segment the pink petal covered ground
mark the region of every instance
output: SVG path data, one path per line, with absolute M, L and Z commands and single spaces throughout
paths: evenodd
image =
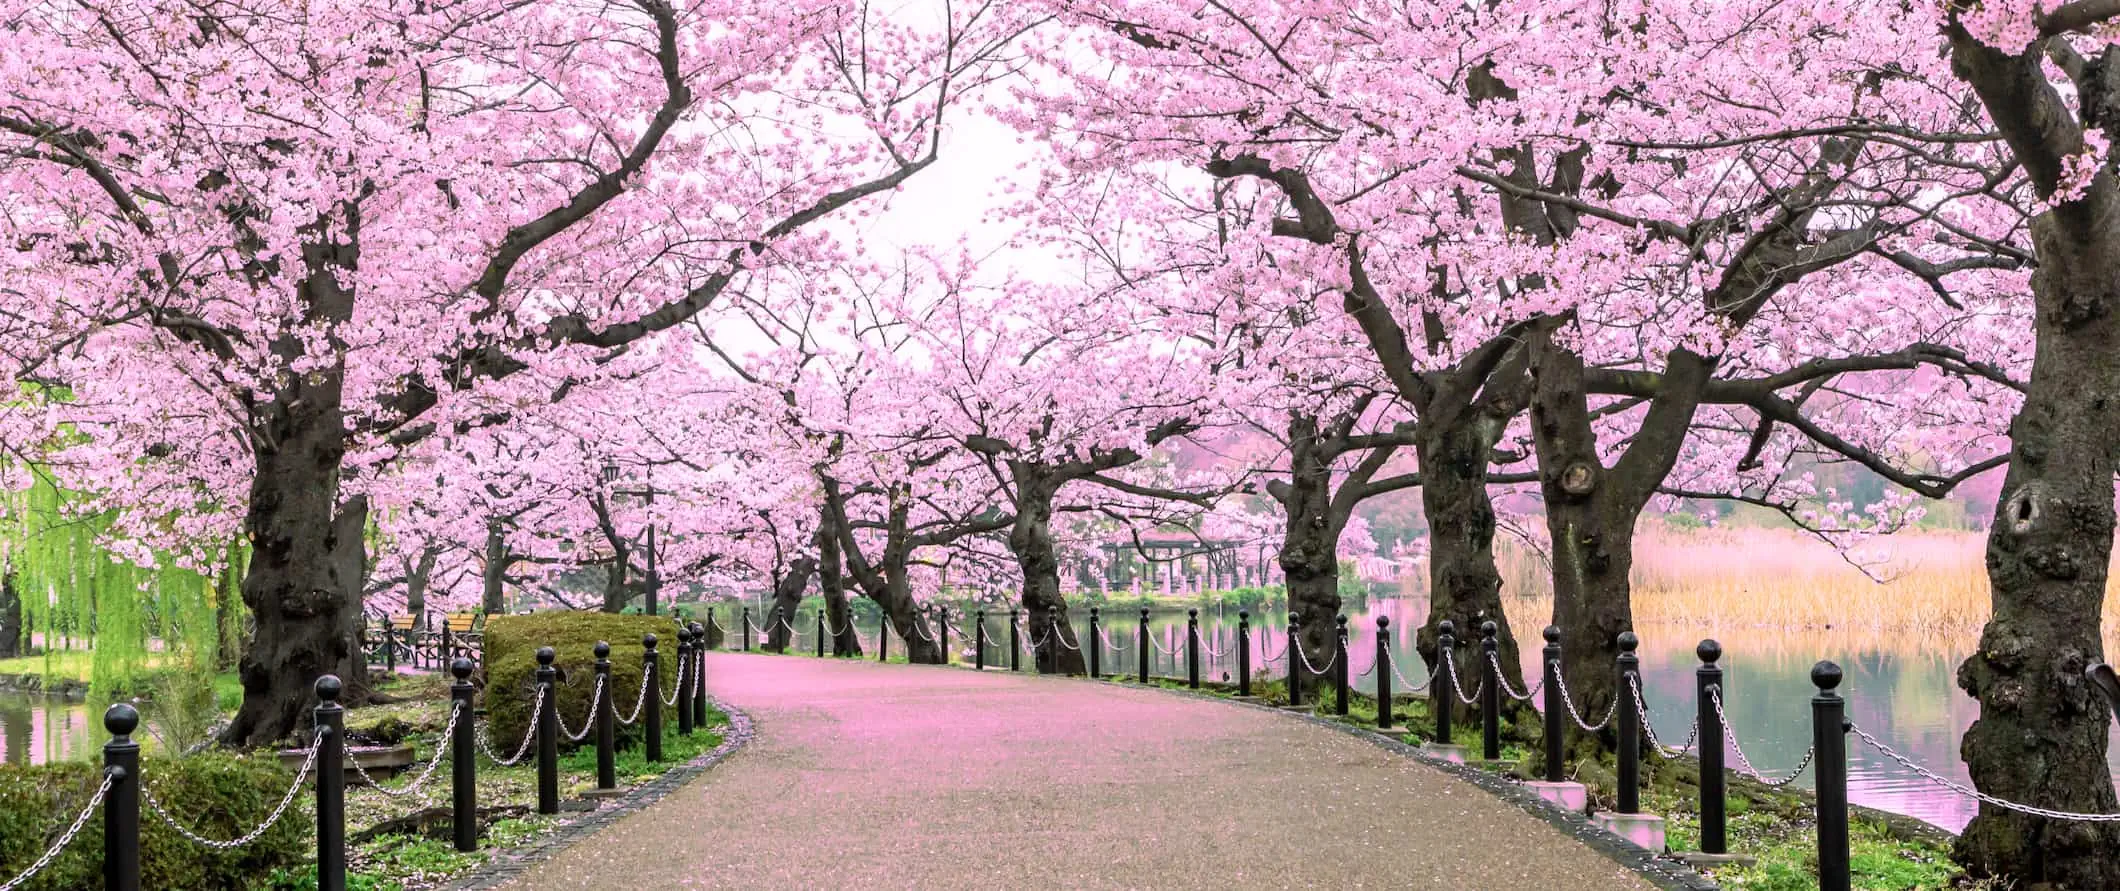
M 1652 886 L 1545 823 L 1454 778 L 1354 738 L 1275 713 L 1136 689 L 1025 675 L 719 653 L 710 656 L 709 685 L 715 695 L 752 716 L 757 737 L 717 769 L 525 874 L 511 888 L 1269 888 L 1626 889 Z

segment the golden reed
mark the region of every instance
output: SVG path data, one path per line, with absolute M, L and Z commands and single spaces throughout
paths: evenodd
M 1886 537 L 1845 556 L 1811 537 L 1792 530 L 1753 528 L 1679 530 L 1647 526 L 1638 534 L 1632 579 L 1634 618 L 1642 625 L 1707 629 L 1772 629 L 1777 631 L 1875 635 L 1882 648 L 1894 650 L 1941 645 L 1956 653 L 1971 649 L 1990 614 L 1989 586 L 1984 563 L 1984 532 L 1912 532 Z M 1550 618 L 1550 569 L 1544 555 L 1518 541 L 1497 541 L 1497 557 L 1512 627 L 1543 627 Z M 2120 589 L 2110 577 L 2102 620 L 2109 653 L 2120 653 Z

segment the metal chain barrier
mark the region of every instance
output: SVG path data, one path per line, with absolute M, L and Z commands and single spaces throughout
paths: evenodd
M 1803 774 L 1815 757 L 1815 745 L 1808 747 L 1792 772 L 1786 777 L 1776 780 L 1769 779 L 1756 769 L 1743 750 L 1724 712 L 1718 689 L 1711 688 L 1709 694 L 1719 722 L 1724 727 L 1724 734 L 1730 749 L 1736 755 L 1740 768 L 1740 773 L 1773 788 L 1786 787 Z
M 662 697 L 658 689 L 657 694 L 665 706 L 675 706 L 681 694 L 686 688 L 687 671 L 689 659 L 680 659 L 677 667 L 676 680 L 668 697 Z
M 630 726 L 638 720 L 643 709 L 647 697 L 648 683 L 648 676 L 644 670 L 642 677 L 636 704 L 629 716 L 622 718 L 615 718 L 618 724 Z
M 1577 710 L 1574 699 L 1567 687 L 1558 662 L 1548 662 L 1553 669 L 1563 704 L 1574 723 L 1583 730 L 1590 732 L 1599 732 L 1609 725 L 1616 713 L 1618 697 L 1614 697 L 1606 715 L 1594 725 L 1585 721 Z
M 1294 644 L 1296 652 L 1306 669 L 1313 675 L 1322 675 L 1336 664 L 1338 657 L 1337 649 L 1323 667 L 1316 666 L 1308 659 L 1307 654 L 1299 642 Z
M 503 759 L 493 749 L 483 728 L 477 728 L 474 735 L 478 746 L 493 762 L 504 767 L 512 767 L 520 763 L 527 754 L 535 738 L 536 726 L 536 716 L 544 700 L 544 688 L 540 686 L 533 701 L 530 718 L 523 741 L 512 757 Z
M 1418 693 L 1427 690 L 1435 678 L 1432 673 L 1419 684 L 1412 683 L 1400 673 L 1396 660 L 1387 654 L 1387 667 L 1401 686 L 1401 692 Z
M 1865 731 L 1851 721 L 1845 726 L 1864 742 L 1885 756 L 1927 780 L 1962 796 L 1970 797 L 1984 804 L 2041 818 L 2077 822 L 2120 822 L 2120 813 L 2080 813 L 2060 811 L 2017 803 L 1978 791 L 1937 774 L 1922 766 Z
M 824 617 L 823 622 L 827 635 L 832 639 L 836 639 L 846 632 L 846 627 L 840 627 L 834 628 L 828 615 Z
M 308 755 L 288 791 L 263 824 L 237 839 L 222 841 L 205 838 L 176 822 L 143 782 L 140 787 L 141 796 L 154 814 L 163 822 L 192 842 L 212 848 L 225 850 L 245 846 L 259 838 L 280 820 L 305 783 L 307 777 L 314 767 L 322 734 L 321 728 L 308 751 Z
M 1465 705 L 1477 705 L 1480 696 L 1484 691 L 1485 680 L 1483 676 L 1469 697 L 1462 689 L 1461 680 L 1453 660 L 1446 660 L 1446 670 L 1457 698 Z
M 1693 721 L 1684 744 L 1676 749 L 1671 749 L 1663 745 L 1658 738 L 1645 707 L 1645 697 L 1640 689 L 1638 677 L 1629 677 L 1629 683 L 1633 690 L 1637 713 L 1641 728 L 1655 753 L 1666 760 L 1675 760 L 1692 750 L 1698 739 L 1700 726 L 1697 718 Z
M 1499 663 L 1497 654 L 1490 652 L 1488 656 L 1488 660 L 1495 670 L 1495 674 L 1502 692 L 1511 699 L 1517 701 L 1528 701 L 1540 693 L 1543 688 L 1545 681 L 1543 676 L 1527 690 L 1520 693 L 1512 687 Z
M 1148 636 L 1151 646 L 1158 652 L 1164 655 L 1175 657 L 1177 654 L 1175 650 L 1166 648 L 1156 641 L 1156 635 L 1150 634 Z
M 1357 674 L 1351 676 L 1355 679 L 1366 678 L 1376 670 L 1378 660 L 1373 658 L 1370 666 Z
M 574 742 L 582 742 L 594 728 L 594 719 L 604 692 L 605 683 L 603 675 L 599 675 L 592 691 L 592 697 L 585 715 L 581 731 L 577 733 L 568 729 L 563 717 L 559 714 L 555 701 L 555 721 L 563 736 Z
M 0 891 L 12 891 L 49 866 L 59 853 L 77 837 L 90 817 L 103 802 L 114 782 L 107 770 L 102 782 L 87 804 L 60 838 L 52 845 L 24 872 L 0 885 Z
M 1056 623 L 1048 633 L 1048 638 L 1057 637 L 1061 646 L 1068 650 L 1080 652 L 1079 645 L 1071 643 L 1067 640 L 1067 635 L 1057 633 L 1057 625 Z
M 1285 655 L 1285 648 L 1279 653 L 1271 652 L 1269 645 L 1274 634 L 1265 633 L 1268 629 L 1261 628 L 1261 633 L 1257 635 L 1257 639 L 1262 662 L 1273 662 Z
M 390 797 L 405 797 L 415 795 L 430 779 L 448 749 L 454 728 L 463 710 L 460 702 L 452 702 L 452 707 L 445 727 L 442 731 L 434 753 L 421 772 L 406 785 L 397 789 L 386 787 L 369 775 L 349 750 L 345 761 L 370 789 Z

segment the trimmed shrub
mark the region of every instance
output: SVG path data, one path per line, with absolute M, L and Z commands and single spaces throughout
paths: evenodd
M 197 834 L 212 839 L 234 839 L 265 821 L 295 778 L 272 754 L 240 756 L 210 751 L 179 759 L 148 758 L 141 765 L 146 785 L 178 821 Z M 142 887 L 166 889 L 235 889 L 256 887 L 260 877 L 279 869 L 302 864 L 313 855 L 314 797 L 302 792 L 277 824 L 252 843 L 234 850 L 214 850 L 183 838 L 141 804 Z M 70 824 L 101 781 L 100 755 L 94 763 L 83 761 L 30 766 L 0 765 L 0 878 L 14 876 L 31 865 Z M 104 816 L 98 811 L 59 857 L 22 888 L 32 891 L 101 887 Z
M 594 685 L 594 644 L 603 640 L 611 645 L 612 678 L 610 695 L 618 717 L 624 718 L 638 701 L 643 672 L 641 638 L 649 632 L 658 635 L 663 694 L 674 690 L 678 625 L 672 618 L 571 611 L 552 611 L 516 616 L 494 616 L 485 628 L 486 684 L 483 694 L 490 743 L 505 753 L 514 751 L 527 733 L 535 687 L 536 649 L 553 646 L 562 680 L 557 689 L 559 717 L 569 729 L 579 730 L 590 717 L 589 708 Z M 616 736 L 623 748 L 639 738 L 643 727 L 618 725 Z M 593 734 L 577 745 L 561 736 L 562 751 L 594 742 Z M 666 714 L 666 723 L 674 726 L 674 715 Z

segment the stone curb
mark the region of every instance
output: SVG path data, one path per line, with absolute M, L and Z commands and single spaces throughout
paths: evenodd
M 1057 677 L 1028 671 L 1016 672 L 990 667 L 982 672 L 972 666 L 955 664 L 902 666 L 935 669 L 953 669 L 979 674 L 994 674 L 1063 682 L 1088 682 L 1128 689 L 1143 689 L 1281 714 L 1344 733 L 1457 777 L 1545 821 L 1610 860 L 1634 872 L 1665 891 L 1720 891 L 1719 885 L 1684 864 L 1638 846 L 1590 822 L 1588 817 L 1555 806 L 1518 784 L 1497 774 L 1427 756 L 1414 747 L 1352 724 L 1263 704 L 1187 690 L 1108 678 L 1092 680 L 1084 676 Z M 739 653 L 735 654 L 783 657 L 774 653 Z M 817 658 L 801 654 L 792 658 Z
M 709 704 L 730 718 L 722 742 L 716 748 L 680 765 L 579 817 L 559 825 L 556 829 L 522 846 L 494 853 L 487 862 L 446 886 L 453 891 L 477 891 L 494 888 L 518 876 L 570 846 L 585 839 L 617 820 L 652 805 L 700 774 L 719 764 L 752 739 L 753 729 L 748 715 L 709 695 Z

